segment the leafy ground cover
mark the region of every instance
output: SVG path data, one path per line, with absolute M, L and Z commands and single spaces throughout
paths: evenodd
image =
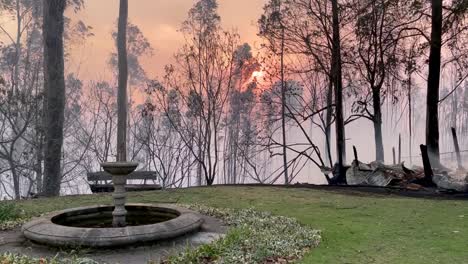
M 129 194 L 129 202 L 148 203 L 169 203 L 200 204 L 211 207 L 241 209 L 254 208 L 259 211 L 268 211 L 274 214 L 298 219 L 299 223 L 312 229 L 321 230 L 322 241 L 318 247 L 305 255 L 301 262 L 308 263 L 467 263 L 468 255 L 466 248 L 468 244 L 468 201 L 421 199 L 357 193 L 303 189 L 293 189 L 274 187 L 211 187 L 134 193 Z M 17 206 L 23 210 L 26 217 L 35 216 L 43 213 L 68 208 L 96 204 L 110 204 L 112 198 L 109 194 L 76 196 L 18 202 Z
M 29 217 L 26 216 L 23 210 L 21 210 L 19 206 L 16 203 L 12 202 L 0 202 L 0 231 L 5 230 L 11 229 L 20 225 L 24 223 Z
M 91 259 L 80 258 L 75 256 L 68 258 L 59 258 L 57 257 L 49 259 L 45 258 L 31 258 L 27 256 L 7 253 L 2 253 L 4 254 L 0 254 L 0 263 L 3 264 L 99 264 Z
M 189 205 L 188 208 L 223 220 L 230 228 L 225 237 L 214 242 L 200 247 L 196 249 L 190 249 L 186 252 L 177 256 L 171 258 L 165 263 L 170 264 L 203 263 L 223 263 L 227 264 L 248 263 L 281 263 L 292 262 L 301 259 L 303 255 L 319 244 L 321 238 L 319 231 L 314 230 L 298 223 L 295 219 L 282 216 L 277 216 L 267 212 L 263 212 L 250 209 L 219 209 L 197 205 Z

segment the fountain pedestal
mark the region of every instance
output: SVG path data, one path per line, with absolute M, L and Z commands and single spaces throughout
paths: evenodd
M 138 167 L 138 163 L 130 162 L 107 162 L 101 164 L 102 168 L 107 172 L 112 175 L 112 179 L 114 187 L 113 200 L 114 198 L 114 210 L 112 214 L 113 216 L 113 227 L 126 227 L 126 216 L 127 212 L 125 208 L 126 198 L 125 183 L 126 185 L 127 176 L 134 171 Z

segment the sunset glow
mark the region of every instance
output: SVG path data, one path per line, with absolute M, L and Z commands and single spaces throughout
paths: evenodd
M 195 1 L 178 1 L 164 0 L 158 1 L 148 0 L 129 1 L 129 21 L 138 26 L 154 49 L 154 56 L 145 56 L 141 61 L 143 67 L 149 76 L 164 76 L 164 65 L 174 63 L 174 55 L 179 49 L 184 38 L 180 30 L 181 26 L 194 2 Z M 115 30 L 118 11 L 118 7 L 113 0 L 85 0 L 85 8 L 78 13 L 68 10 L 68 15 L 75 21 L 81 19 L 91 26 L 96 37 L 89 38 L 85 44 L 76 48 L 71 54 L 69 68 L 80 69 L 80 76 L 85 79 L 110 78 L 111 73 L 102 71 L 107 67 L 108 57 L 110 53 L 115 51 L 115 44 L 110 33 Z M 257 27 L 256 22 L 261 13 L 264 4 L 264 0 L 218 0 L 219 10 L 223 27 L 236 29 L 240 36 L 240 43 L 250 43 L 254 48 L 260 45 L 260 40 L 257 34 Z M 11 22 L 11 28 L 15 29 L 15 24 Z M 248 9 L 242 8 L 249 5 Z M 104 14 L 101 10 L 107 10 Z
M 255 71 L 252 73 L 251 80 L 249 81 L 254 81 L 260 84 L 264 84 L 265 82 L 265 72 L 261 70 L 259 71 Z
M 253 71 L 252 78 L 256 78 L 259 79 L 263 78 L 264 74 L 264 72 L 262 71 L 255 71 L 254 73 Z

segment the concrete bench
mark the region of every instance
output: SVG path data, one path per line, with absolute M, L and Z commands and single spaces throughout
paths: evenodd
M 127 184 L 125 187 L 127 191 L 146 191 L 157 190 L 162 189 L 160 185 L 154 183 L 157 179 L 157 173 L 153 171 L 136 171 L 128 175 L 127 180 L 143 180 L 143 184 Z M 102 171 L 100 172 L 95 172 L 87 173 L 87 178 L 90 188 L 93 193 L 111 192 L 115 191 L 112 184 L 112 175 L 106 172 Z M 147 181 L 151 181 L 152 183 L 148 184 Z

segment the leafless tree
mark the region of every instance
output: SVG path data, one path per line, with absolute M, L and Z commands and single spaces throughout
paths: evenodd
M 222 112 L 225 107 L 232 84 L 234 69 L 234 52 L 238 45 L 238 37 L 235 33 L 223 31 L 220 25 L 220 18 L 217 12 L 218 3 L 214 0 L 199 0 L 189 12 L 188 18 L 183 24 L 182 31 L 185 35 L 186 43 L 176 56 L 177 64 L 173 66 L 167 66 L 163 85 L 157 83 L 151 87 L 155 92 L 159 91 L 159 102 L 164 102 L 168 88 L 175 89 L 178 93 L 187 111 L 186 118 L 181 118 L 179 126 L 173 119 L 169 118 L 180 137 L 197 162 L 197 184 L 201 185 L 203 178 L 207 185 L 212 185 L 220 169 L 219 164 L 220 160 L 219 155 L 221 148 L 220 135 L 222 127 Z

